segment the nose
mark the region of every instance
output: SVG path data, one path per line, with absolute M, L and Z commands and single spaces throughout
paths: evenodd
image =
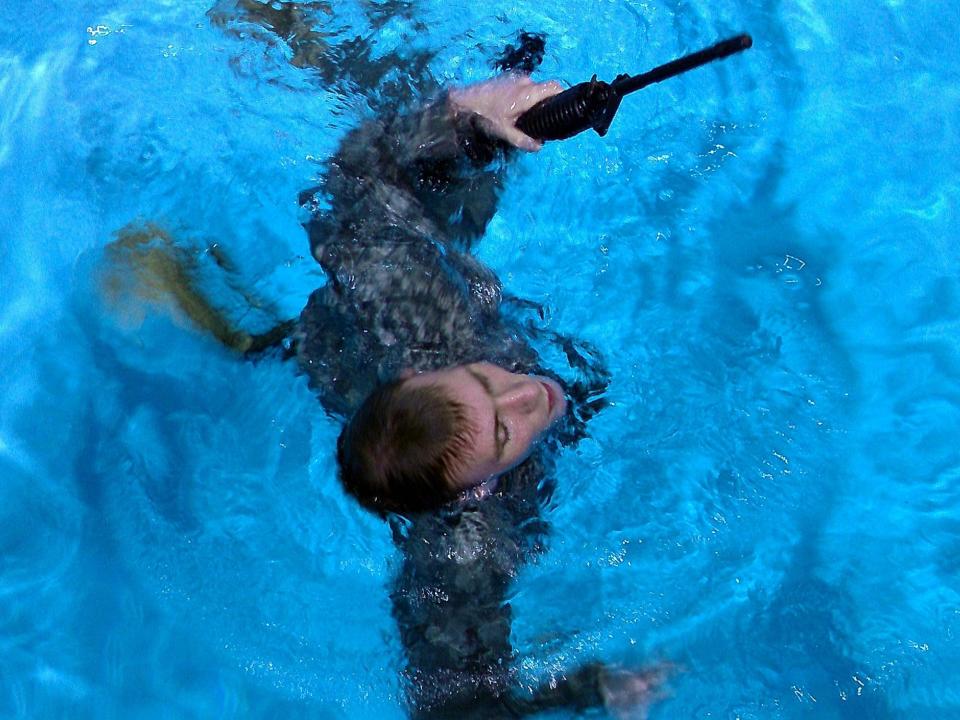
M 496 399 L 498 407 L 502 410 L 509 410 L 526 414 L 533 412 L 538 406 L 543 390 L 539 382 L 530 377 L 516 378 L 498 390 Z

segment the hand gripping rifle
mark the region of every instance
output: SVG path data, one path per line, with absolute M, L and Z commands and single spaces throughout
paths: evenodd
M 605 135 L 625 95 L 716 60 L 722 59 L 751 47 L 753 38 L 746 34 L 741 34 L 694 53 L 684 56 L 636 76 L 624 74 L 617 76 L 612 83 L 597 80 L 596 74 L 590 81 L 581 83 L 538 103 L 520 116 L 515 126 L 528 135 L 540 141 L 566 139 L 592 127 L 601 137 Z

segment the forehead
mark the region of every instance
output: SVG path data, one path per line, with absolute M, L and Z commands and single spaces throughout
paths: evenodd
M 464 452 L 463 463 L 463 473 L 471 477 L 491 475 L 496 468 L 495 428 L 496 414 L 492 400 L 484 384 L 481 367 L 471 366 L 459 366 L 432 373 L 425 373 L 410 380 L 419 384 L 440 386 L 449 398 L 461 405 L 471 429 Z
M 462 405 L 475 431 L 481 431 L 488 420 L 492 421 L 494 410 L 487 381 L 477 369 L 471 366 L 459 366 L 445 371 L 437 380 L 450 399 Z
M 479 392 L 485 394 L 485 388 L 475 367 L 470 365 L 460 365 L 454 367 L 423 373 L 410 378 L 407 382 L 417 386 L 439 386 L 449 398 L 462 403 L 472 395 Z
M 482 371 L 475 366 L 462 365 L 422 374 L 410 378 L 407 382 L 412 385 L 423 387 L 432 386 L 439 387 L 446 397 L 462 406 L 475 430 L 481 430 L 481 426 L 488 417 L 492 420 L 494 409 Z

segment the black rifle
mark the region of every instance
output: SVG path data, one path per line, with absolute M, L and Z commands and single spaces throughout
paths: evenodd
M 694 53 L 684 56 L 639 75 L 620 75 L 611 83 L 597 80 L 596 75 L 589 81 L 574 86 L 565 91 L 540 102 L 525 112 L 516 122 L 516 127 L 528 135 L 540 141 L 566 139 L 592 127 L 601 136 L 605 135 L 624 96 L 652 84 L 672 77 L 713 61 L 727 57 L 751 47 L 753 39 L 747 34 L 741 34 Z

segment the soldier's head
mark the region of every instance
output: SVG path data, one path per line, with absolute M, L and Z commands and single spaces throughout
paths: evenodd
M 566 402 L 560 385 L 547 378 L 512 373 L 491 363 L 474 363 L 421 374 L 410 374 L 378 388 L 369 396 L 343 430 L 339 439 L 337 456 L 342 484 L 365 506 L 379 512 L 417 512 L 437 508 L 466 491 L 513 468 L 528 456 L 537 438 L 565 412 Z

